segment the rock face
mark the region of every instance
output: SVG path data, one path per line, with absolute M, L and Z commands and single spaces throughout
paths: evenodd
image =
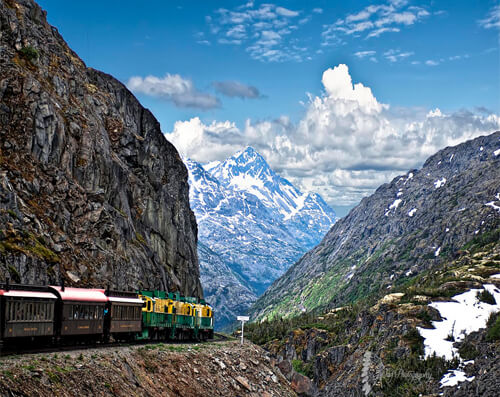
M 115 288 L 159 288 L 178 291 L 187 295 L 202 296 L 197 257 L 197 228 L 194 215 L 189 206 L 187 172 L 176 150 L 163 136 L 158 122 L 119 81 L 104 73 L 88 68 L 67 45 L 57 31 L 47 23 L 44 10 L 30 0 L 0 1 L 0 230 L 0 267 L 2 274 L 18 282 L 31 283 L 58 283 L 62 276 L 70 284 L 102 287 L 109 283 Z
M 217 316 L 216 323 L 218 327 L 234 320 L 236 315 L 245 313 L 247 309 L 266 288 L 308 250 L 316 245 L 335 221 L 335 213 L 318 194 L 301 192 L 288 181 L 274 172 L 261 155 L 249 146 L 221 163 L 211 163 L 205 166 L 191 160 L 186 161 L 189 170 L 190 200 L 199 225 L 199 238 L 201 243 L 199 251 L 202 281 L 208 302 L 214 305 Z
M 500 225 L 500 131 L 462 144 L 444 149 L 428 159 L 420 170 L 413 170 L 379 187 L 373 195 L 366 198 L 345 217 L 337 222 L 318 246 L 309 252 L 269 288 L 250 310 L 254 318 L 271 317 L 275 315 L 286 315 L 320 307 L 326 308 L 340 305 L 383 291 L 389 291 L 399 284 L 410 281 L 416 274 L 438 266 L 448 259 L 454 257 L 463 246 L 478 236 L 494 232 Z

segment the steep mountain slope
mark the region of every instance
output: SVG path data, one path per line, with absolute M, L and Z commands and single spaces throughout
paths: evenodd
M 399 284 L 410 280 L 414 275 L 435 267 L 454 255 L 475 236 L 497 230 L 500 225 L 500 131 L 453 147 L 446 148 L 429 158 L 420 170 L 413 170 L 378 188 L 372 196 L 366 198 L 345 217 L 336 223 L 318 246 L 309 252 L 284 275 L 273 284 L 252 308 L 252 316 L 256 318 L 290 314 L 321 307 L 332 307 L 356 300 L 382 290 L 387 291 Z
M 197 227 L 195 217 L 189 206 L 187 172 L 175 148 L 164 138 L 157 121 L 120 82 L 110 76 L 87 67 L 67 45 L 57 31 L 47 23 L 44 12 L 32 0 L 0 1 L 0 188 L 0 272 L 15 281 L 29 283 L 58 283 L 62 276 L 70 284 L 104 286 L 109 283 L 115 288 L 151 287 L 178 290 L 184 294 L 202 296 L 197 255 Z
M 234 314 L 242 314 L 268 286 L 305 252 L 317 244 L 335 220 L 335 212 L 317 194 L 303 194 L 286 180 L 275 173 L 254 149 L 247 148 L 223 162 L 204 167 L 192 160 L 185 161 L 189 170 L 190 198 L 199 226 L 201 273 L 207 299 L 219 310 L 218 324 L 234 320 Z

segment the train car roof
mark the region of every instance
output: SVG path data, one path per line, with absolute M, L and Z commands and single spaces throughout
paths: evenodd
M 104 303 L 108 302 L 108 298 L 105 294 L 105 289 L 91 289 L 81 288 L 65 287 L 64 292 L 60 286 L 49 286 L 50 289 L 55 291 L 58 296 L 64 301 L 76 301 L 87 302 Z
M 122 297 L 109 296 L 108 299 L 110 302 L 115 303 L 126 303 L 142 305 L 144 304 L 144 301 L 143 300 L 138 298 Z
M 33 298 L 52 299 L 57 299 L 57 296 L 50 292 L 33 291 L 21 290 L 0 290 L 0 296 L 13 297 Z

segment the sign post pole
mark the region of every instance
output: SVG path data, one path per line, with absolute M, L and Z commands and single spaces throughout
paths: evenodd
M 245 321 L 249 321 L 249 316 L 237 316 L 237 320 L 240 321 L 241 321 L 241 345 L 243 344 L 244 340 L 244 325 Z

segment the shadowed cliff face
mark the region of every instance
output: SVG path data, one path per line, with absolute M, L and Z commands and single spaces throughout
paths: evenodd
M 16 281 L 31 283 L 56 283 L 62 275 L 70 284 L 103 286 L 109 283 L 116 288 L 164 288 L 188 295 L 202 296 L 197 255 L 197 228 L 194 216 L 189 206 L 187 172 L 175 148 L 164 138 L 157 121 L 120 82 L 107 74 L 88 68 L 66 44 L 57 31 L 46 22 L 45 13 L 31 0 L 0 1 L 0 265 L 1 273 Z

